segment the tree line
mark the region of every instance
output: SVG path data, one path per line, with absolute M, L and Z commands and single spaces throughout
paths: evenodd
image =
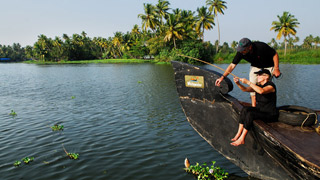
M 233 41 L 230 46 L 225 42 L 220 46 L 220 31 L 218 19 L 218 15 L 223 15 L 225 10 L 227 9 L 226 2 L 221 0 L 206 0 L 206 6 L 198 7 L 195 12 L 178 8 L 174 9 L 169 8 L 171 2 L 164 0 L 159 0 L 155 5 L 148 3 L 143 4 L 144 8 L 144 13 L 138 15 L 142 22 L 142 26 L 134 25 L 131 30 L 125 33 L 119 32 L 115 32 L 113 37 L 99 37 L 89 38 L 84 30 L 81 34 L 74 34 L 70 36 L 64 34 L 60 37 L 50 38 L 43 34 L 39 35 L 37 41 L 31 46 L 22 47 L 17 42 L 11 46 L 6 46 L 0 45 L 0 58 L 5 57 L 17 60 L 31 59 L 44 61 L 79 60 L 108 59 L 126 59 L 133 58 L 137 59 L 150 58 L 161 61 L 167 61 L 172 59 L 191 62 L 191 61 L 176 55 L 183 54 L 213 62 L 213 56 L 219 53 L 230 53 L 234 52 L 237 45 L 237 41 Z M 319 37 L 307 36 L 300 47 L 294 44 L 300 40 L 296 35 L 296 29 L 299 23 L 297 19 L 288 12 L 284 12 L 282 16 L 278 16 L 278 21 L 274 21 L 270 30 L 278 31 L 277 40 L 284 36 L 284 42 L 279 44 L 273 38 L 269 44 L 276 49 L 284 48 L 284 49 L 296 47 L 301 48 L 317 48 L 319 43 Z M 217 24 L 218 28 L 218 40 L 213 44 L 204 41 L 204 31 L 213 29 Z

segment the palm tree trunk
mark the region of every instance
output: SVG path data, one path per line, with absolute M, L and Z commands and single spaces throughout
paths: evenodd
M 218 31 L 218 45 L 216 47 L 216 53 L 218 53 L 220 41 L 220 30 L 219 25 L 218 16 L 215 17 L 217 17 Z
M 284 40 L 285 46 L 284 56 L 286 56 L 287 45 L 287 41 L 285 36 Z
M 202 38 L 202 42 L 204 42 L 204 27 L 203 25 Z

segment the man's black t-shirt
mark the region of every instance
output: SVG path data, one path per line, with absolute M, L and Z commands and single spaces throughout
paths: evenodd
M 238 64 L 242 59 L 244 59 L 252 64 L 250 65 L 255 67 L 262 68 L 274 67 L 273 57 L 276 53 L 276 51 L 264 42 L 252 42 L 252 51 L 245 55 L 244 55 L 239 52 L 238 51 L 236 55 L 234 58 L 232 63 L 234 64 Z

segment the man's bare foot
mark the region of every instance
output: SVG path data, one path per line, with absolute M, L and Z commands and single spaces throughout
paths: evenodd
M 230 144 L 234 146 L 238 146 L 243 144 L 246 142 L 243 140 L 239 139 L 231 143 Z

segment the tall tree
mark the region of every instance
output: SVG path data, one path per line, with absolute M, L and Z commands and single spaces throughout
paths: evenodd
M 273 38 L 272 37 L 270 44 L 269 45 L 275 49 L 279 48 L 278 47 L 278 44 L 276 40 Z
M 136 40 L 136 38 L 137 40 L 140 34 L 140 30 L 138 25 L 136 23 L 131 31 L 131 36 L 134 37 L 132 38 Z
M 166 43 L 167 42 L 173 40 L 174 46 L 176 49 L 176 39 L 178 39 L 182 40 L 183 39 L 183 35 L 182 37 L 184 31 L 183 27 L 183 23 L 180 20 L 179 15 L 173 14 L 169 14 L 167 21 L 165 32 L 165 34 L 166 34 L 164 39 Z
M 318 44 L 320 43 L 320 37 L 318 36 L 317 36 L 314 38 L 315 48 L 318 48 Z
M 158 0 L 158 4 L 156 4 L 155 9 L 156 12 L 159 17 L 160 23 L 162 27 L 164 25 L 163 20 L 164 17 L 165 19 L 168 15 L 168 10 L 170 9 L 169 6 L 170 5 L 169 1 L 163 0 Z
M 155 8 L 152 4 L 146 3 L 148 4 L 144 4 L 144 8 L 145 14 L 139 14 L 138 17 L 142 19 L 142 27 L 146 32 L 148 28 L 149 28 L 154 31 L 157 27 L 158 22 L 157 17 L 155 12 Z
M 215 25 L 214 20 L 214 15 L 211 14 L 207 9 L 207 7 L 202 6 L 201 8 L 197 8 L 197 12 L 198 14 L 196 18 L 196 29 L 203 42 L 204 40 L 204 30 L 209 30 L 213 28 L 213 25 Z
M 277 16 L 279 21 L 274 21 L 272 22 L 272 26 L 270 30 L 275 30 L 273 31 L 278 32 L 277 37 L 278 40 L 280 40 L 283 35 L 284 37 L 285 50 L 284 55 L 286 55 L 287 43 L 287 35 L 290 39 L 290 35 L 291 35 L 295 36 L 297 31 L 296 32 L 296 28 L 298 28 L 298 24 L 300 24 L 296 18 L 288 12 L 284 11 L 282 16 Z
M 312 45 L 314 41 L 314 40 L 313 36 L 311 34 L 305 38 L 304 41 L 303 46 L 306 48 L 310 48 L 311 50 L 312 46 Z
M 61 47 L 63 42 L 59 37 L 55 37 L 55 39 L 53 41 L 53 56 L 54 60 L 58 61 L 59 60 L 63 57 L 62 56 L 63 52 Z
M 184 28 L 184 37 L 191 39 L 198 39 L 197 34 L 195 30 L 195 21 L 194 12 L 193 12 L 189 10 L 182 10 L 180 14 L 181 20 L 181 21 L 184 25 L 183 30 Z
M 232 41 L 231 46 L 234 51 L 236 51 L 236 47 L 238 46 L 238 42 L 236 41 Z
M 216 46 L 216 52 L 218 52 L 218 50 L 220 42 L 220 30 L 218 18 L 218 14 L 224 14 L 224 10 L 227 9 L 226 2 L 222 0 L 207 0 L 206 3 L 209 7 L 209 11 L 212 13 L 213 12 L 215 17 L 217 18 L 218 32 L 218 46 Z

